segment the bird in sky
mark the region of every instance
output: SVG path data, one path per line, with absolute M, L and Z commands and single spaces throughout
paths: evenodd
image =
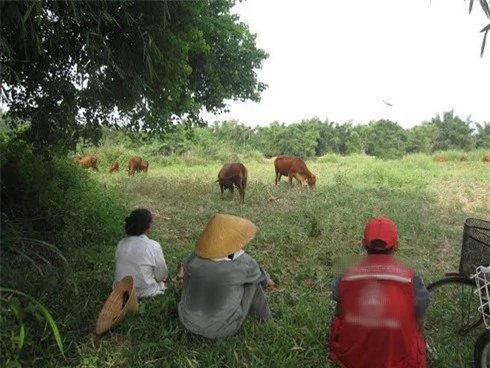
M 393 105 L 393 104 L 388 102 L 383 99 L 380 99 L 382 102 L 388 106 L 392 107 Z

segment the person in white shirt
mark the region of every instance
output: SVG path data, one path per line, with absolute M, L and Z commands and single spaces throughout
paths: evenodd
M 125 229 L 127 236 L 118 242 L 115 257 L 116 265 L 114 285 L 123 278 L 128 275 L 132 276 L 135 284 L 136 292 L 138 297 L 149 297 L 164 293 L 165 287 L 165 282 L 169 275 L 163 252 L 160 244 L 147 236 L 149 232 L 152 220 L 152 216 L 149 210 L 143 208 L 134 210 L 125 220 Z

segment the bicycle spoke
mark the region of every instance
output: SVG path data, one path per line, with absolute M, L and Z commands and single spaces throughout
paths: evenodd
M 472 358 L 473 345 L 481 329 L 476 327 L 481 325 L 481 317 L 478 310 L 479 302 L 478 295 L 474 294 L 475 285 L 471 280 L 463 277 L 444 279 L 430 285 L 431 299 L 424 325 L 424 333 L 428 347 L 428 362 L 430 367 L 468 367 L 472 365 Z

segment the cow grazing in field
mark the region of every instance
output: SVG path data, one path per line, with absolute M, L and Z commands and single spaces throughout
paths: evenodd
M 113 161 L 110 166 L 109 173 L 111 173 L 115 171 L 119 171 L 119 165 L 118 161 Z
M 490 162 L 490 156 L 483 156 L 483 157 L 482 161 L 485 162 Z
M 98 157 L 95 155 L 85 155 L 87 156 L 80 157 L 76 157 L 75 159 L 82 168 L 90 168 L 90 166 L 93 170 L 98 171 Z
M 467 161 L 467 157 L 463 155 L 463 156 L 460 157 L 460 161 Z
M 441 156 L 436 156 L 435 158 L 434 156 L 434 161 L 437 162 L 446 162 L 449 160 L 445 157 Z
M 148 170 L 149 166 L 149 162 L 146 160 L 142 160 L 141 166 L 141 170 L 146 174 Z
M 130 158 L 128 162 L 128 175 L 134 175 L 135 172 L 139 172 L 141 169 L 142 162 L 142 158 L 138 156 L 134 156 Z
M 239 163 L 228 163 L 224 164 L 218 174 L 218 178 L 217 182 L 219 182 L 221 193 L 221 197 L 223 200 L 223 194 L 225 189 L 229 189 L 233 197 L 234 187 L 238 189 L 240 196 L 240 203 L 244 204 L 245 191 L 247 183 L 247 169 L 243 164 Z
M 274 160 L 275 172 L 276 173 L 275 182 L 276 186 L 280 182 L 281 176 L 288 176 L 289 180 L 288 181 L 291 188 L 292 182 L 293 177 L 297 180 L 300 185 L 306 181 L 309 186 L 313 189 L 316 184 L 316 176 L 310 172 L 305 163 L 301 158 L 293 156 L 279 156 Z
M 142 158 L 138 156 L 134 156 L 129 159 L 128 166 L 128 174 L 133 176 L 135 172 L 138 173 L 142 171 L 142 172 L 147 173 L 149 165 L 149 162 L 145 160 L 142 160 Z

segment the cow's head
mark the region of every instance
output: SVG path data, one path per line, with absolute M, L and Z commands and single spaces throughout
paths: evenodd
M 307 178 L 307 182 L 311 189 L 315 188 L 316 184 L 316 176 L 313 174 L 311 175 Z

